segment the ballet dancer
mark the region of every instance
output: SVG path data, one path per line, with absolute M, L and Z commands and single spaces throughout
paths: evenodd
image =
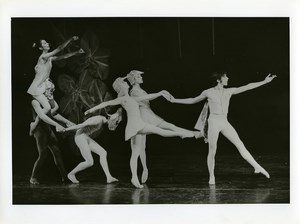
M 187 130 L 176 126 L 164 120 L 153 112 L 150 106 L 149 100 L 140 100 L 139 103 L 139 107 L 142 120 L 145 122 L 166 130 L 179 131 L 187 131 Z M 144 72 L 139 71 L 135 70 L 131 70 L 126 76 L 128 80 L 132 87 L 130 91 L 130 96 L 134 97 L 138 97 L 147 95 L 147 92 L 141 88 L 141 84 L 143 83 L 143 79 L 142 75 Z M 146 160 L 146 135 L 137 135 L 130 139 L 135 142 L 140 148 L 140 156 L 141 162 L 143 169 L 141 182 L 144 183 L 148 180 L 148 170 Z M 202 137 L 201 132 L 196 138 Z
M 198 132 L 188 131 L 179 131 L 165 130 L 152 124 L 149 124 L 142 120 L 138 102 L 146 100 L 152 100 L 162 96 L 166 98 L 170 97 L 168 92 L 164 90 L 158 93 L 149 94 L 144 96 L 138 97 L 130 97 L 128 92 L 129 86 L 125 81 L 126 77 L 121 78 L 119 77 L 114 81 L 113 86 L 114 90 L 118 93 L 118 97 L 116 99 L 104 102 L 86 111 L 85 114 L 93 113 L 95 111 L 106 107 L 120 104 L 126 110 L 127 114 L 127 124 L 125 130 L 125 141 L 131 139 L 140 133 L 141 135 L 156 134 L 165 137 L 172 137 L 191 138 L 198 134 Z M 137 169 L 137 160 L 140 153 L 140 148 L 136 141 L 131 141 L 132 155 L 131 154 L 130 164 L 132 176 L 131 182 L 135 187 L 139 188 L 143 188 L 138 179 L 136 171 Z
M 52 66 L 52 61 L 55 61 L 68 58 L 75 55 L 85 53 L 81 48 L 77 51 L 57 56 L 57 54 L 61 51 L 71 42 L 80 39 L 76 36 L 74 36 L 51 52 L 49 52 L 50 48 L 48 43 L 43 39 L 39 40 L 37 44 L 35 42 L 33 45 L 34 48 L 38 47 L 42 52 L 38 59 L 37 63 L 35 67 L 35 77 L 33 81 L 27 91 L 28 94 L 32 95 L 32 97 L 38 101 L 42 106 L 45 114 L 49 113 L 51 109 L 51 105 L 49 104 L 48 100 L 44 94 L 48 84 L 44 82 L 49 78 L 51 72 Z M 31 123 L 30 136 L 38 123 L 38 121 L 34 121 L 36 122 Z
M 208 138 L 209 150 L 207 159 L 207 163 L 209 172 L 209 184 L 215 184 L 215 177 L 214 173 L 215 163 L 215 157 L 217 149 L 217 144 L 219 133 L 222 133 L 227 139 L 233 143 L 238 150 L 241 155 L 254 169 L 254 173 L 261 173 L 268 178 L 270 178 L 269 174 L 263 167 L 258 164 L 246 148 L 243 143 L 240 139 L 236 131 L 230 123 L 228 122 L 227 117 L 228 109 L 231 96 L 237 94 L 256 88 L 271 82 L 276 76 L 269 74 L 264 80 L 259 82 L 251 83 L 247 85 L 235 88 L 225 88 L 228 84 L 229 77 L 228 79 L 227 73 L 223 72 L 216 72 L 212 76 L 218 85 L 203 91 L 200 95 L 194 98 L 180 99 L 174 99 L 171 95 L 170 101 L 174 103 L 189 104 L 194 104 L 206 99 L 208 100 L 208 104 L 210 113 L 208 120 Z
M 77 125 L 66 128 L 64 131 L 77 130 L 74 138 L 75 142 L 79 149 L 81 154 L 84 159 L 84 161 L 78 164 L 67 176 L 73 183 L 77 184 L 79 182 L 75 175 L 79 172 L 93 166 L 94 162 L 92 152 L 96 153 L 100 158 L 100 164 L 106 176 L 106 182 L 109 183 L 117 182 L 118 180 L 111 175 L 108 167 L 107 158 L 107 153 L 104 148 L 100 146 L 97 142 L 93 140 L 90 136 L 97 131 L 102 128 L 104 124 L 108 124 L 109 130 L 115 130 L 119 123 L 122 119 L 122 110 L 120 107 L 114 115 L 109 115 L 108 119 L 105 117 L 100 115 L 91 117 L 82 123 Z

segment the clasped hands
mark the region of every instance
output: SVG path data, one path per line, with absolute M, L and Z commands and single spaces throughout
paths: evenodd
M 160 91 L 161 96 L 162 96 L 167 100 L 170 102 L 173 102 L 174 98 L 168 91 L 164 90 Z

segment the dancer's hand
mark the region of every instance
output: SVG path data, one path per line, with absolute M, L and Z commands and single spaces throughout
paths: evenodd
M 74 41 L 78 40 L 80 38 L 77 36 L 73 36 L 72 39 Z
M 79 54 L 85 53 L 85 52 L 81 47 L 78 51 Z
M 76 124 L 70 121 L 66 123 L 66 126 L 69 127 L 76 125 Z
M 84 115 L 87 115 L 94 112 L 94 110 L 92 108 L 84 112 Z
M 65 128 L 63 126 L 59 125 L 56 126 L 56 131 L 59 132 L 64 132 L 65 130 Z
M 272 81 L 275 77 L 278 77 L 276 75 L 272 75 L 270 72 L 269 75 L 265 78 L 265 82 L 268 83 Z
M 166 90 L 162 90 L 161 92 L 160 90 L 160 95 L 164 97 L 164 98 L 168 100 L 169 99 L 171 94 L 167 91 Z

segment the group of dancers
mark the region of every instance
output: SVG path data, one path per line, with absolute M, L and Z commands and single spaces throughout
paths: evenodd
M 166 90 L 149 94 L 140 87 L 143 82 L 142 71 L 132 70 L 124 77 L 119 77 L 114 81 L 112 86 L 118 95 L 116 99 L 104 102 L 86 111 L 85 116 L 108 106 L 120 105 L 119 109 L 113 114 L 108 114 L 107 116 L 97 115 L 90 117 L 80 124 L 75 124 L 65 118 L 57 112 L 59 108 L 53 97 L 54 85 L 49 78 L 52 66 L 52 61 L 68 58 L 85 52 L 82 50 L 58 56 L 56 55 L 72 41 L 77 41 L 78 37 L 74 36 L 51 52 L 49 45 L 45 40 L 40 40 L 33 46 L 42 51 L 35 68 L 35 77 L 27 92 L 33 97 L 32 106 L 35 112 L 35 121 L 30 124 L 30 134 L 35 136 L 39 155 L 34 165 L 30 180 L 30 184 L 39 184 L 39 171 L 48 155 L 48 148 L 52 153 L 56 164 L 60 172 L 63 181 L 69 180 L 73 183 L 80 183 L 76 177 L 77 173 L 92 166 L 94 162 L 92 152 L 100 156 L 100 164 L 106 176 L 107 183 L 119 181 L 109 173 L 106 150 L 90 136 L 106 124 L 110 130 L 114 130 L 122 120 L 123 109 L 127 115 L 127 122 L 125 130 L 125 141 L 130 141 L 132 153 L 130 158 L 131 182 L 136 188 L 143 188 L 143 184 L 148 180 L 148 170 L 146 160 L 146 136 L 151 133 L 165 137 L 196 138 L 205 138 L 209 146 L 207 161 L 210 185 L 215 184 L 215 178 L 214 171 L 218 137 L 220 132 L 235 145 L 241 155 L 254 169 L 254 173 L 260 173 L 270 178 L 269 174 L 262 166 L 258 164 L 246 148 L 235 130 L 227 119 L 228 109 L 231 96 L 256 88 L 271 82 L 277 76 L 269 74 L 263 81 L 253 83 L 237 88 L 226 88 L 229 79 L 226 72 L 215 72 L 212 76 L 216 84 L 211 88 L 204 90 L 198 97 L 183 99 L 176 99 Z M 162 96 L 171 103 L 194 104 L 205 100 L 206 103 L 195 126 L 196 131 L 187 130 L 170 123 L 156 115 L 150 108 L 150 101 Z M 67 174 L 64 167 L 55 135 L 50 126 L 55 126 L 57 132 L 76 130 L 74 140 L 79 149 L 84 161 L 79 163 L 76 167 Z M 139 157 L 143 168 L 141 182 L 138 177 L 137 166 Z M 64 123 L 65 127 L 60 124 Z

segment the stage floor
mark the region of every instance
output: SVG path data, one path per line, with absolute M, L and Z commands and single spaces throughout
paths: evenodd
M 189 166 L 185 162 L 175 168 L 181 170 L 172 175 L 172 170 L 167 170 L 157 157 L 158 164 L 149 168 L 149 178 L 143 189 L 135 189 L 130 183 L 130 176 L 115 176 L 119 179 L 119 183 L 109 184 L 105 184 L 104 177 L 94 179 L 92 174 L 88 176 L 79 184 L 63 184 L 52 182 L 36 185 L 32 185 L 28 183 L 29 176 L 19 175 L 14 175 L 13 188 L 13 204 L 236 204 L 269 203 L 290 203 L 290 187 L 288 158 L 283 158 L 279 155 L 266 156 L 259 157 L 259 160 L 264 162 L 264 167 L 270 172 L 271 178 L 268 179 L 259 174 L 254 174 L 252 169 L 244 160 L 237 156 L 219 156 L 217 161 L 216 178 L 216 185 L 211 186 L 207 183 L 208 179 L 207 171 L 204 164 L 202 163 L 203 170 L 198 170 L 199 166 Z

